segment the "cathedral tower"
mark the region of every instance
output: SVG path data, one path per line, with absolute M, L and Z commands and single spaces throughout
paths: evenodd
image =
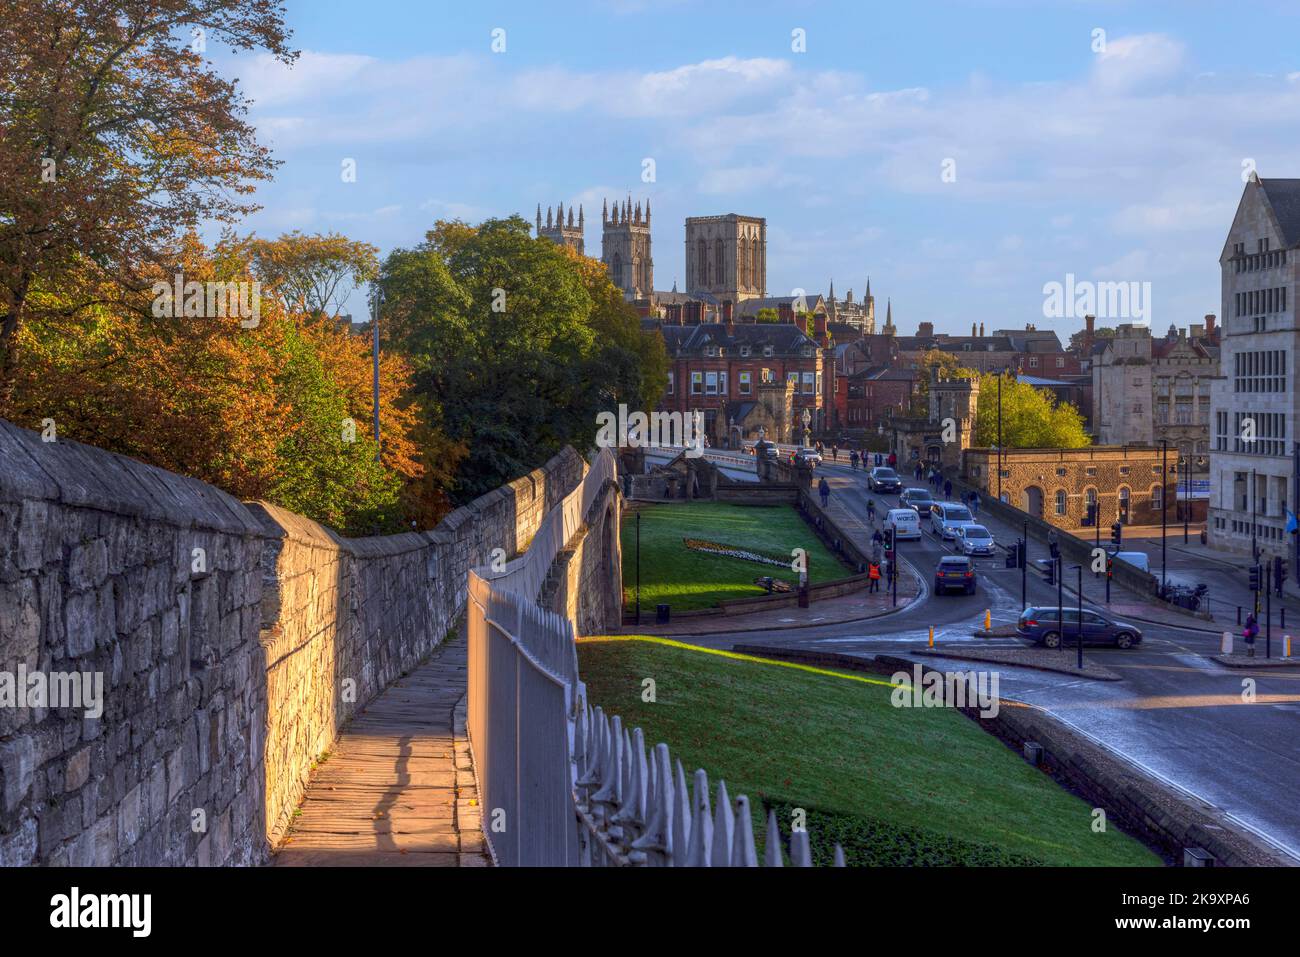
M 647 198 L 643 214 L 640 201 L 633 206 L 630 195 L 622 206 L 615 200 L 612 215 L 607 202 L 602 206 L 602 262 L 606 265 L 613 283 L 623 290 L 625 298 L 632 300 L 649 298 L 653 292 L 653 262 L 651 250 L 650 205 Z
M 716 216 L 690 217 L 685 220 L 685 234 L 686 291 L 688 295 L 709 295 L 721 301 L 739 302 L 746 299 L 766 296 L 766 220 L 762 218 L 728 214 Z
M 572 207 L 569 208 L 567 223 L 565 221 L 565 212 L 561 202 L 554 211 L 548 205 L 545 226 L 543 226 L 540 203 L 537 208 L 536 223 L 538 237 L 549 239 L 556 243 L 573 249 L 580 255 L 585 255 L 584 246 L 584 232 L 585 226 L 583 212 L 580 204 L 576 224 L 574 218 Z

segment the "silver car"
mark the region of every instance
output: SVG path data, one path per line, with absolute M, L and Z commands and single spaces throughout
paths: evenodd
M 962 553 L 969 556 L 981 555 L 985 556 L 994 554 L 995 542 L 993 537 L 986 527 L 976 524 L 957 525 L 955 532 L 955 544 Z

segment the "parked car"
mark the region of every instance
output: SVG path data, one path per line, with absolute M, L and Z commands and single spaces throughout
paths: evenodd
M 929 516 L 931 507 L 934 503 L 930 490 L 920 488 L 908 488 L 901 493 L 899 501 L 901 506 L 913 509 L 920 516 Z
M 975 524 L 972 514 L 967 507 L 958 504 L 945 502 L 936 502 L 931 506 L 930 517 L 932 530 L 942 538 L 946 540 L 956 538 L 957 528 L 963 525 Z
M 1020 637 L 1042 644 L 1048 648 L 1061 647 L 1063 631 L 1066 644 L 1077 640 L 1081 615 L 1084 643 L 1114 645 L 1122 649 L 1129 649 L 1142 641 L 1142 632 L 1135 625 L 1095 611 L 1065 608 L 1059 610 L 1060 624 L 1058 628 L 1058 608 L 1054 606 L 1026 607 L 1018 622 L 1017 633 Z
M 962 553 L 970 556 L 979 555 L 993 555 L 995 550 L 995 542 L 993 537 L 986 527 L 978 524 L 957 525 L 955 543 Z
M 814 468 L 822 462 L 822 455 L 813 448 L 803 448 L 796 453 L 796 459 L 804 462 Z
M 935 590 L 937 595 L 949 590 L 960 589 L 969 595 L 975 593 L 976 587 L 975 569 L 969 556 L 943 556 L 936 567 L 935 578 Z
M 901 488 L 901 482 L 898 475 L 894 469 L 886 466 L 873 467 L 869 475 L 868 483 L 870 490 L 878 492 L 899 492 Z
M 921 527 L 919 517 L 915 511 L 909 508 L 895 508 L 889 510 L 886 515 L 884 524 L 886 528 L 892 528 L 895 534 L 895 538 L 905 540 L 910 539 L 917 540 L 921 539 Z

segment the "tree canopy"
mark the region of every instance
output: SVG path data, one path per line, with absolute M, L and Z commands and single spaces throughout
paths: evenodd
M 529 223 L 517 216 L 471 226 L 462 222 L 439 222 L 418 247 L 394 251 L 385 262 L 380 281 L 388 330 L 413 367 L 415 389 L 429 425 L 469 450 L 456 478 L 453 499 L 465 502 L 540 464 L 568 443 L 585 450 L 595 441 L 597 412 L 626 403 L 630 409 L 650 409 L 665 386 L 667 360 L 660 334 L 643 332 L 637 315 L 608 278 L 604 267 L 548 240 L 531 238 Z
M 1082 414 L 1073 403 L 1059 401 L 1050 390 L 1019 382 L 1014 374 L 985 373 L 980 377 L 974 445 L 984 447 L 998 445 L 998 381 L 1002 382 L 1002 430 L 1003 448 L 1081 448 L 1091 444 L 1091 439 L 1084 427 Z

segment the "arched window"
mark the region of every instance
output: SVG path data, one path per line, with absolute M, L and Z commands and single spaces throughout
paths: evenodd
M 1067 508 L 1068 498 L 1065 489 L 1058 489 L 1055 493 L 1055 511 L 1058 516 L 1065 516 L 1067 513 Z
M 760 270 L 760 244 L 758 238 L 754 237 L 751 243 L 750 249 L 751 263 L 751 285 L 756 289 L 760 288 L 762 283 L 762 276 Z
M 722 285 L 726 283 L 724 264 L 724 247 L 721 238 L 715 240 L 714 282 L 718 285 Z
M 738 281 L 738 285 L 746 287 L 750 286 L 749 277 L 748 242 L 746 238 L 742 236 L 739 241 L 737 260 Z
M 622 273 L 623 269 L 623 265 L 621 257 L 619 253 L 615 252 L 611 261 L 611 273 L 613 282 L 617 287 L 623 288 L 623 278 Z
M 1118 519 L 1120 523 L 1125 525 L 1130 524 L 1130 499 L 1131 495 L 1130 490 L 1127 486 L 1120 486 L 1118 490 Z
M 1089 487 L 1084 490 L 1085 506 L 1085 517 L 1091 519 L 1092 524 L 1097 524 L 1099 521 L 1098 506 L 1098 493 L 1096 487 Z
M 1163 486 L 1159 485 L 1152 485 L 1150 492 L 1151 504 L 1152 510 L 1158 512 L 1163 509 Z
M 708 264 L 705 239 L 699 239 L 697 242 L 697 253 L 698 281 L 701 286 L 707 287 L 709 283 L 708 274 Z

